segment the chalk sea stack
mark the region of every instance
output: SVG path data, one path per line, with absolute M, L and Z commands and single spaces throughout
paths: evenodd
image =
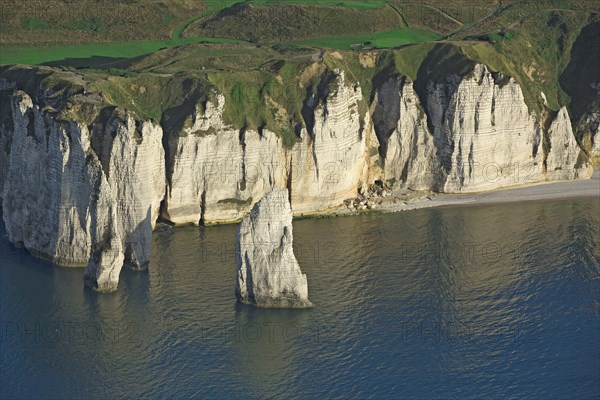
M 306 308 L 314 306 L 308 299 L 308 288 L 306 275 L 302 272 L 293 252 L 292 213 L 287 190 L 275 189 L 264 196 L 243 219 L 238 228 L 236 253 L 238 270 L 237 274 L 236 295 L 238 302 L 264 308 Z

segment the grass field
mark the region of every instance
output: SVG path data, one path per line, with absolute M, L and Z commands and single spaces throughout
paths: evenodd
M 248 42 L 232 39 L 226 39 L 198 37 L 178 40 L 150 41 L 128 42 L 97 43 L 68 46 L 59 45 L 49 46 L 3 46 L 0 50 L 0 65 L 17 64 L 29 64 L 33 65 L 60 62 L 65 65 L 70 65 L 86 67 L 91 66 L 102 67 L 121 60 L 149 54 L 164 48 L 200 43 L 239 44 L 244 44 Z
M 109 8 L 97 8 L 91 0 L 84 0 L 73 7 L 60 0 L 49 0 L 39 3 L 36 13 L 11 0 L 2 2 L 3 22 L 0 28 L 4 34 L 0 43 L 0 65 L 15 64 L 61 64 L 82 67 L 104 67 L 125 59 L 146 55 L 162 49 L 198 43 L 245 44 L 252 42 L 264 44 L 304 45 L 337 49 L 351 49 L 354 44 L 366 45 L 375 48 L 391 48 L 412 43 L 436 41 L 446 29 L 429 29 L 438 25 L 427 25 L 424 15 L 435 14 L 434 9 L 427 9 L 419 5 L 390 0 L 254 0 L 244 2 L 237 0 L 207 0 L 196 2 L 181 0 L 166 0 L 156 3 L 133 2 L 129 0 L 107 0 L 121 15 L 138 13 L 137 8 L 149 6 L 146 14 L 141 14 L 140 20 L 111 15 Z M 227 18 L 219 19 L 207 30 L 193 28 L 199 22 L 231 7 Z M 442 7 L 448 4 L 461 4 L 458 0 L 439 1 L 428 0 L 424 3 Z M 27 43 L 17 44 L 13 36 L 27 38 Z M 52 43 L 52 40 L 74 40 L 74 44 Z M 400 21 L 409 16 L 410 29 Z M 154 17 L 158 11 L 166 16 L 161 20 Z M 447 8 L 454 15 L 462 19 L 462 15 Z M 248 12 L 248 5 L 256 6 Z M 4 15 L 10 10 L 12 17 Z M 84 13 L 91 9 L 89 17 Z M 451 20 L 449 26 L 457 25 Z M 129 40 L 114 40 L 121 37 Z M 396 14 L 399 9 L 404 15 Z M 165 32 L 171 27 L 166 38 Z
M 427 42 L 426 47 L 414 47 L 400 51 L 409 57 L 397 57 L 397 65 L 415 80 L 419 65 L 412 58 L 423 58 L 430 43 L 445 37 L 462 45 L 469 57 L 483 61 L 496 70 L 501 70 L 519 80 L 528 99 L 536 97 L 543 90 L 552 109 L 567 103 L 569 99 L 558 83 L 558 78 L 569 62 L 571 46 L 587 19 L 587 14 L 574 11 L 597 9 L 596 2 L 581 0 L 547 0 L 542 8 L 535 0 L 482 0 L 475 5 L 465 0 L 424 0 L 418 3 L 399 0 L 251 0 L 243 4 L 238 0 L 161 0 L 155 4 L 147 0 L 106 0 L 119 14 L 112 16 L 109 8 L 94 6 L 95 0 L 81 0 L 65 11 L 70 2 L 59 0 L 30 0 L 41 4 L 35 12 L 15 0 L 3 0 L 0 30 L 0 65 L 15 64 L 46 64 L 102 68 L 121 67 L 121 61 L 154 53 L 162 49 L 172 49 L 185 71 L 195 69 L 194 63 L 216 70 L 236 69 L 228 65 L 229 60 L 220 60 L 219 55 L 248 51 L 248 57 L 261 60 L 260 52 L 275 45 L 298 50 L 302 46 L 349 50 L 368 48 L 387 49 L 415 43 Z M 66 45 L 62 43 L 51 44 L 36 40 L 43 36 L 53 40 L 67 32 L 74 41 L 92 38 L 94 43 Z M 177 73 L 172 59 L 167 58 L 159 63 L 162 70 Z M 212 32 L 194 31 L 194 25 L 210 20 Z M 143 5 L 150 9 L 133 19 L 125 16 Z M 202 46 L 180 51 L 180 46 L 198 43 L 213 43 L 221 46 Z M 157 18 L 155 10 L 168 10 L 166 19 Z M 311 25 L 301 18 L 311 19 L 321 16 L 323 20 Z M 114 38 L 144 38 L 140 41 L 114 40 Z M 23 37 L 23 44 L 12 43 L 16 37 Z M 227 45 L 246 45 L 231 50 Z M 216 13 L 234 6 L 222 15 Z M 84 17 L 86 9 L 90 10 L 90 17 Z M 409 27 L 402 27 L 404 18 Z M 192 57 L 185 52 L 199 53 Z M 307 12 L 300 17 L 298 10 Z
M 149 41 L 168 40 L 174 27 L 191 16 L 205 12 L 203 1 L 177 0 L 51 0 L 1 0 L 0 5 L 0 45 L 70 45 L 87 43 L 110 42 Z
M 328 37 L 365 34 L 397 29 L 404 26 L 396 13 L 391 8 L 375 7 L 358 9 L 346 6 L 331 7 L 315 2 L 271 2 L 263 1 L 241 3 L 221 13 L 217 13 L 195 21 L 187 27 L 183 33 L 185 37 L 203 36 L 232 38 L 251 41 L 262 44 L 279 43 Z
M 424 42 L 439 40 L 440 36 L 434 33 L 423 30 L 408 28 L 404 28 L 367 35 L 361 35 L 341 36 L 293 42 L 291 44 L 339 49 L 341 50 L 350 49 L 354 47 L 362 47 L 365 45 L 380 49 L 391 48 L 413 43 Z

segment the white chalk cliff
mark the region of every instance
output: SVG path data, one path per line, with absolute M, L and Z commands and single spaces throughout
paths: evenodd
M 213 101 L 207 102 L 204 113 L 196 109 L 193 116 L 193 125 L 171 140 L 174 156 L 172 162 L 172 172 L 168 197 L 168 207 L 169 219 L 176 224 L 195 223 L 214 223 L 235 221 L 253 205 L 252 199 L 257 199 L 276 186 L 285 186 L 287 170 L 286 156 L 281 141 L 276 134 L 265 129 L 261 134 L 254 130 L 239 131 L 228 126 L 223 122 L 224 96 L 218 94 Z
M 168 133 L 156 122 L 140 120 L 118 108 L 105 108 L 101 116 L 85 122 L 67 113 L 60 118 L 40 101 L 35 101 L 25 91 L 13 91 L 9 124 L 3 124 L 0 139 L 0 194 L 5 225 L 11 242 L 26 247 L 31 253 L 62 265 L 86 267 L 85 282 L 99 291 L 116 290 L 122 265 L 143 269 L 150 260 L 150 238 L 159 216 L 176 224 L 211 224 L 237 221 L 252 209 L 256 201 L 277 188 L 288 188 L 292 211 L 295 215 L 335 210 L 377 180 L 396 188 L 454 193 L 474 192 L 553 180 L 590 178 L 593 169 L 574 136 L 567 108 L 538 117 L 527 105 L 520 87 L 512 78 L 500 79 L 484 65 L 476 65 L 472 74 L 465 77 L 450 75 L 443 80 L 427 83 L 419 94 L 408 78 L 392 74 L 373 88 L 373 104 L 366 104 L 369 94 L 343 70 L 326 71 L 322 78 L 329 90 L 306 97 L 303 112 L 304 123 L 299 125 L 293 146 L 284 147 L 282 134 L 275 129 L 236 129 L 225 122 L 226 97 L 215 91 L 206 103 L 197 105 L 182 129 Z M 266 98 L 265 107 L 278 108 L 272 99 Z M 595 153 L 600 142 L 597 133 L 593 141 Z
M 237 277 L 235 293 L 239 302 L 265 308 L 303 308 L 312 307 L 312 303 L 308 299 L 308 287 L 306 275 L 303 274 L 293 252 L 293 241 L 292 212 L 288 198 L 289 194 L 287 190 L 275 189 L 265 195 L 243 219 L 238 228 L 236 253 L 237 265 Z
M 373 115 L 374 127 L 381 144 L 381 150 L 385 157 L 384 177 L 387 182 L 397 182 L 413 190 L 427 190 L 435 187 L 438 173 L 437 165 L 435 156 L 436 150 L 433 137 L 427 127 L 427 117 L 419 103 L 419 99 L 413 88 L 413 84 L 400 77 L 390 77 L 376 93 Z
M 543 123 L 538 122 L 526 105 L 520 86 L 511 78 L 504 84 L 496 83 L 494 76 L 484 65 L 476 65 L 472 76 L 464 79 L 451 75 L 445 83 L 432 83 L 428 84 L 427 105 L 438 155 L 436 161 L 440 167 L 437 190 L 448 193 L 476 192 L 549 180 L 581 178 L 590 178 L 592 171 L 591 164 L 578 164 L 576 159 L 581 151 L 575 140 L 566 108 L 561 109 L 545 133 Z M 555 174 L 554 169 L 564 165 L 565 173 Z M 561 147 L 571 143 L 571 148 L 566 151 Z M 548 159 L 551 165 L 548 169 L 544 167 Z M 552 148 L 552 143 L 562 144 Z
M 138 124 L 129 116 L 112 115 L 105 125 L 97 125 L 92 133 L 84 123 L 57 121 L 54 116 L 39 109 L 25 92 L 17 92 L 12 104 L 14 129 L 3 193 L 3 217 L 11 242 L 22 245 L 35 255 L 66 266 L 86 266 L 85 279 L 87 284 L 100 291 L 116 290 L 121 268 L 125 262 L 136 268 L 144 268 L 150 260 L 150 241 L 165 187 L 164 155 L 161 142 L 162 134 L 161 128 L 148 122 Z

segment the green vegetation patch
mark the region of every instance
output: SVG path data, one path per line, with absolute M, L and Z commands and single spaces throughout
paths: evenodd
M 75 20 L 66 25 L 67 28 L 73 30 L 85 31 L 91 33 L 97 34 L 101 34 L 106 32 L 108 28 L 106 23 L 100 18 L 96 17 L 87 17 L 87 16 L 81 19 Z
M 23 24 L 26 29 L 31 30 L 41 30 L 50 29 L 52 26 L 52 24 L 42 20 L 35 18 L 27 18 L 24 22 Z
M 96 43 L 67 46 L 60 45 L 44 46 L 10 46 L 2 47 L 0 57 L 0 65 L 21 64 L 35 65 L 53 62 L 58 62 L 62 65 L 75 65 L 79 67 L 109 67 L 130 58 L 137 57 L 155 52 L 163 48 L 197 43 L 238 44 L 245 44 L 246 42 L 233 39 L 221 39 L 198 37 L 183 40 L 179 43 L 175 43 L 170 40 L 160 41 L 140 41 L 128 42 Z
M 139 119 L 149 119 L 159 123 L 163 117 L 163 113 L 171 108 L 179 106 L 187 100 L 191 94 L 198 91 L 206 94 L 210 93 L 210 86 L 204 80 L 185 77 L 167 77 L 145 74 L 137 74 L 129 77 L 111 76 L 89 83 L 88 92 L 100 94 L 107 104 L 113 104 L 127 110 L 135 113 Z
M 226 99 L 224 114 L 224 121 L 237 129 L 251 129 L 259 131 L 263 129 L 268 129 L 279 135 L 282 139 L 286 148 L 291 148 L 297 142 L 296 127 L 303 122 L 300 113 L 307 91 L 301 90 L 294 78 L 298 72 L 297 66 L 290 65 L 281 70 L 279 76 L 269 72 L 249 71 L 226 73 L 217 72 L 208 74 L 208 80 L 216 88 L 218 92 L 223 93 Z
M 410 46 L 394 51 L 394 63 L 398 72 L 408 77 L 414 82 L 417 78 L 417 74 L 423 62 L 431 51 L 436 45 L 427 43 L 428 44 L 418 44 Z
M 253 203 L 253 198 L 251 197 L 246 200 L 241 200 L 236 198 L 232 198 L 224 199 L 218 201 L 218 204 L 230 204 L 235 205 L 239 207 L 245 206 L 249 206 Z
M 330 37 L 319 39 L 299 41 L 293 44 L 340 49 L 348 49 L 370 47 L 382 49 L 398 47 L 403 45 L 421 42 L 436 41 L 442 37 L 434 33 L 422 30 L 409 28 L 403 28 L 378 33 L 361 35 L 339 36 Z

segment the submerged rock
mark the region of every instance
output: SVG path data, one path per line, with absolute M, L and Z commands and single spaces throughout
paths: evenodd
M 236 253 L 238 270 L 235 294 L 239 302 L 265 308 L 305 308 L 314 306 L 308 299 L 308 288 L 306 275 L 302 274 L 300 267 L 293 253 L 292 213 L 287 190 L 275 189 L 263 197 L 243 219 L 238 228 L 238 237 Z

